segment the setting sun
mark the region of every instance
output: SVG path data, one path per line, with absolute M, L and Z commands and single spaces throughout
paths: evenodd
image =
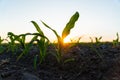
M 64 39 L 64 43 L 69 43 L 70 42 L 70 38 L 68 37 Z

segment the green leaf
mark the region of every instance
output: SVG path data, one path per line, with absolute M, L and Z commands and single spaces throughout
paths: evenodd
M 33 62 L 34 66 L 33 64 L 35 71 L 37 69 L 37 65 L 38 55 L 35 55 L 34 58 L 34 64 Z
M 0 46 L 0 54 L 4 52 L 5 48 L 2 46 Z
M 116 35 L 117 37 L 116 41 L 119 42 L 119 35 L 117 31 Z
M 70 34 L 70 30 L 74 27 L 75 23 L 78 19 L 79 17 L 79 13 L 77 11 L 70 19 L 70 21 L 68 22 L 63 30 L 62 35 L 62 39 L 63 39 L 68 35 Z
M 103 36 L 99 37 L 99 40 L 103 39 L 102 38 L 102 37 Z
M 41 30 L 39 26 L 35 21 L 31 21 L 35 27 L 38 32 L 43 35 L 44 35 L 43 31 Z
M 1 35 L 0 38 L 0 46 L 4 40 L 4 39 L 1 38 Z
M 25 55 L 29 52 L 31 45 L 32 47 L 32 42 L 28 43 L 22 53 L 17 57 L 17 61 L 21 59 L 23 55 Z
M 44 25 L 46 27 L 53 31 L 56 36 L 58 40 L 59 43 L 61 40 L 61 38 L 56 31 L 49 26 L 45 23 L 42 21 L 41 21 Z
M 41 34 L 37 33 L 33 33 L 32 35 L 35 35 L 40 37 L 45 40 L 46 38 L 48 42 L 50 40 L 45 36 Z
M 41 21 L 44 25 L 46 27 L 53 31 L 57 38 L 59 38 L 60 37 L 54 29 L 52 29 L 52 28 L 42 21 Z

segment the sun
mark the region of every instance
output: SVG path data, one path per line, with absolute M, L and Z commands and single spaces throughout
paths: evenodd
M 66 37 L 63 41 L 65 43 L 70 43 L 70 38 Z

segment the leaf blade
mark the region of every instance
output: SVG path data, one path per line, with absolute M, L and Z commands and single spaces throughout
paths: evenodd
M 59 39 L 60 37 L 57 32 L 45 23 L 42 21 L 41 21 L 45 27 L 46 27 L 53 31 L 57 38 Z
M 69 22 L 68 22 L 63 30 L 62 35 L 62 39 L 63 39 L 68 35 L 70 34 L 70 30 L 74 27 L 75 23 L 78 19 L 79 17 L 79 13 L 77 12 L 70 18 Z
M 44 35 L 43 31 L 41 30 L 39 26 L 35 21 L 31 21 L 35 27 L 38 32 L 43 35 Z

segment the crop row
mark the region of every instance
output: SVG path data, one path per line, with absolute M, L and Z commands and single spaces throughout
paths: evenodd
M 17 61 L 21 59 L 24 55 L 28 55 L 28 53 L 31 47 L 35 42 L 36 44 L 39 48 L 39 60 L 40 58 L 39 62 L 41 63 L 46 60 L 45 59 L 45 58 L 47 55 L 47 49 L 49 44 L 50 46 L 50 44 L 54 46 L 56 51 L 57 52 L 53 55 L 55 56 L 57 61 L 59 62 L 57 63 L 64 63 L 75 60 L 72 58 L 67 59 L 63 61 L 62 56 L 63 56 L 62 53 L 64 47 L 64 43 L 63 40 L 69 35 L 72 28 L 74 28 L 75 24 L 75 23 L 78 19 L 79 18 L 79 14 L 77 11 L 70 19 L 68 23 L 66 25 L 62 32 L 62 36 L 61 36 L 56 32 L 57 31 L 53 29 L 45 23 L 46 22 L 41 21 L 45 27 L 51 30 L 56 35 L 57 39 L 57 46 L 51 43 L 48 37 L 46 37 L 46 36 L 39 26 L 35 21 L 31 21 L 31 22 L 34 26 L 36 29 L 37 33 L 28 33 L 17 35 L 11 32 L 7 32 L 9 33 L 7 34 L 9 39 L 8 41 L 7 39 L 8 43 L 7 51 L 11 51 L 13 54 L 13 56 L 16 51 L 16 48 L 18 51 L 18 49 L 22 51 L 18 56 L 16 60 Z M 0 54 L 4 53 L 5 50 L 7 50 L 3 47 L 2 42 L 5 40 L 0 37 Z M 119 36 L 117 32 L 116 36 L 117 34 L 117 39 L 115 40 L 113 40 L 113 46 L 115 46 L 119 44 Z M 36 66 L 38 59 L 38 55 L 37 55 L 35 56 L 34 57 L 34 68 L 36 68 Z M 26 37 L 30 35 L 33 36 L 31 40 L 27 43 L 26 42 Z M 100 41 L 102 37 L 97 38 L 96 36 L 95 41 L 96 39 L 96 44 L 99 45 L 100 43 Z M 16 41 L 20 46 L 21 47 L 17 47 L 16 45 Z M 92 44 L 93 42 L 93 40 L 90 36 L 91 42 Z M 80 41 L 76 42 L 79 43 L 79 42 Z
M 17 35 L 11 32 L 7 32 L 9 33 L 7 34 L 9 39 L 8 44 L 9 45 L 7 51 L 12 51 L 13 54 L 13 56 L 16 50 L 16 41 L 19 45 L 20 43 L 20 47 L 17 47 L 17 49 L 20 48 L 22 49 L 22 53 L 17 57 L 17 61 L 21 59 L 23 56 L 28 54 L 28 50 L 29 51 L 31 46 L 35 43 L 38 45 L 39 49 L 40 52 L 39 53 L 40 64 L 41 63 L 43 62 L 46 56 L 46 51 L 49 44 L 51 44 L 50 40 L 44 35 L 44 33 L 39 26 L 35 21 L 31 21 L 36 29 L 37 31 L 37 33 L 28 33 Z M 62 55 L 63 43 L 64 38 L 65 38 L 70 34 L 70 30 L 74 27 L 75 23 L 78 19 L 79 17 L 79 13 L 77 12 L 70 18 L 69 22 L 66 25 L 62 33 L 62 36 L 61 36 L 53 29 L 45 23 L 46 22 L 41 21 L 45 27 L 46 27 L 53 31 L 57 38 L 57 46 L 53 45 L 56 49 L 56 52 L 58 53 L 54 54 L 56 58 L 59 63 L 63 62 L 62 59 Z M 2 47 L 2 42 L 5 40 L 0 37 L 0 52 L 1 54 L 4 53 L 5 50 L 3 46 Z M 31 35 L 33 36 L 31 40 L 27 43 L 25 43 L 26 41 L 26 36 L 29 36 L 27 35 Z M 37 57 L 36 55 L 34 58 L 34 65 L 36 65 Z M 69 59 L 65 61 L 64 62 L 72 60 L 74 59 Z

